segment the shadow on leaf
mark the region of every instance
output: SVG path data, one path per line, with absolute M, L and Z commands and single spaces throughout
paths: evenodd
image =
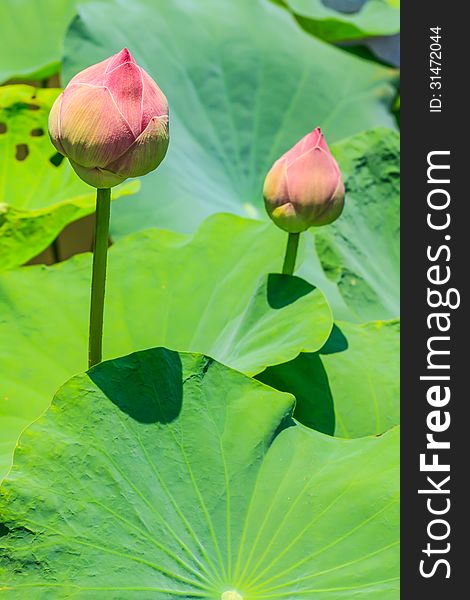
M 272 273 L 268 275 L 267 290 L 267 298 L 269 306 L 274 309 L 281 309 L 295 302 L 302 297 L 307 295 L 317 288 L 300 277 L 288 275 Z
M 319 351 L 319 354 L 326 355 L 346 351 L 349 346 L 347 339 L 339 327 L 334 323 L 329 337 L 323 346 Z
M 105 362 L 91 369 L 88 374 L 90 378 L 114 404 L 131 417 L 141 423 L 169 423 L 176 419 L 181 411 L 183 395 L 183 381 L 181 360 L 178 353 L 164 348 L 157 348 L 150 351 L 138 352 L 128 357 L 127 361 L 115 361 Z M 157 380 L 159 385 L 154 385 Z
M 329 435 L 335 435 L 336 422 L 334 402 L 326 370 L 321 359 L 321 355 L 343 352 L 348 349 L 348 340 L 338 326 L 334 325 L 331 333 L 325 344 L 317 353 L 301 353 L 293 360 L 283 364 L 269 367 L 255 378 L 276 389 L 293 394 L 297 400 L 294 416 L 299 422 L 308 427 Z

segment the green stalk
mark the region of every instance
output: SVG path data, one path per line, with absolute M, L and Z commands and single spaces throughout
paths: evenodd
M 107 255 L 109 231 L 110 207 L 111 190 L 109 189 L 97 189 L 95 234 L 93 260 L 90 314 L 88 366 L 90 368 L 102 361 L 102 342 L 104 307 L 106 277 Z
M 289 233 L 287 245 L 282 272 L 282 273 L 288 275 L 293 275 L 295 268 L 298 247 L 299 243 L 300 233 Z

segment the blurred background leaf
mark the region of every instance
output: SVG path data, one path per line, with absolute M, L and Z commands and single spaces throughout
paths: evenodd
M 379 60 L 396 67 L 400 65 L 400 0 L 273 0 L 277 3 L 290 10 L 302 27 L 311 34 L 340 46 L 355 54 L 371 60 Z
M 399 0 L 283 0 L 284 4 L 290 8 L 297 17 L 302 26 L 310 32 L 320 38 L 331 42 L 348 41 L 370 37 L 385 36 L 396 34 L 400 31 L 400 19 Z
M 63 49 L 63 40 L 68 26 L 76 13 L 76 5 L 91 0 L 1 0 L 0 5 L 0 83 L 13 79 L 31 80 L 47 78 L 59 72 Z

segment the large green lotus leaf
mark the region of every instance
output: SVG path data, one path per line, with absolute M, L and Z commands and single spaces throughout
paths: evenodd
M 360 322 L 394 319 L 400 314 L 400 260 L 399 256 L 400 208 L 399 134 L 380 129 L 363 133 L 335 145 L 334 152 L 341 166 L 346 181 L 346 200 L 344 212 L 333 225 L 315 229 L 315 253 L 311 248 L 309 260 L 305 261 L 299 272 L 305 278 L 316 282 L 327 296 L 337 319 Z
M 27 79 L 31 80 L 46 78 L 58 72 L 63 49 L 63 40 L 66 29 L 75 14 L 75 6 L 78 0 L 1 0 L 0 5 L 0 84 L 10 79 Z M 83 3 L 90 0 L 79 0 Z
M 66 78 L 128 45 L 140 65 L 150 72 L 168 96 L 170 106 L 171 138 L 168 154 L 158 171 L 144 179 L 141 191 L 133 203 L 122 203 L 115 212 L 111 229 L 115 236 L 152 226 L 168 228 L 175 231 L 193 231 L 206 216 L 215 212 L 232 212 L 251 217 L 265 217 L 262 198 L 263 180 L 273 161 L 318 124 L 323 127 L 330 142 L 379 125 L 396 128 L 390 108 L 393 101 L 395 72 L 352 56 L 306 34 L 287 11 L 267 0 L 239 0 L 221 5 L 220 0 L 183 0 L 157 3 L 152 0 L 115 1 L 102 4 L 88 4 L 79 8 L 80 19 L 75 21 L 67 35 L 64 67 Z
M 292 360 L 301 351 L 312 352 L 320 349 L 328 337 L 332 326 L 331 310 L 321 292 L 301 278 L 271 274 L 280 269 L 285 240 L 283 233 L 271 224 L 257 222 L 230 215 L 220 215 L 210 219 L 194 237 L 151 229 L 120 241 L 110 249 L 104 331 L 104 355 L 109 358 L 161 344 L 176 350 L 201 351 L 238 370 L 251 375 L 261 372 L 268 366 Z M 57 388 L 68 378 L 86 367 L 91 258 L 88 253 L 50 267 L 38 266 L 6 271 L 0 277 L 0 478 L 11 462 L 11 453 L 21 430 L 45 409 Z
M 24 85 L 9 85 L 0 88 L 0 269 L 10 268 L 25 263 L 47 247 L 67 224 L 94 211 L 96 191 L 79 179 L 69 164 L 55 149 L 51 143 L 47 131 L 47 120 L 49 111 L 60 90 L 56 89 L 39 89 Z M 113 197 L 136 192 L 139 186 L 138 180 L 113 189 Z
M 295 416 L 302 423 L 325 433 L 346 438 L 353 438 L 370 435 L 378 435 L 399 424 L 400 407 L 399 402 L 399 322 L 395 320 L 362 324 L 339 322 L 334 326 L 329 339 L 321 350 L 314 353 L 303 353 L 290 362 L 269 368 L 257 377 L 277 389 L 293 393 L 297 400 Z
M 7 532 L 1 537 L 0 578 L 6 598 L 203 598 L 213 600 L 256 600 L 313 598 L 397 600 L 398 596 L 398 452 L 398 430 L 381 437 L 342 441 L 296 425 L 286 428 L 293 405 L 292 396 L 278 392 L 203 356 L 160 349 L 141 352 L 103 364 L 69 381 L 57 394 L 49 411 L 22 435 L 12 471 L 1 489 L 0 514 Z
M 282 0 L 296 16 L 300 24 L 309 32 L 329 42 L 338 42 L 354 40 L 371 37 L 395 35 L 400 31 L 400 5 L 399 0 Z

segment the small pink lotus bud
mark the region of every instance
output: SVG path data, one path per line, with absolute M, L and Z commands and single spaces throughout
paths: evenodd
M 321 226 L 331 223 L 339 217 L 343 209 L 345 191 L 339 167 L 330 152 L 320 128 L 316 128 L 274 163 L 265 180 L 263 193 L 267 212 L 276 225 L 290 233 L 299 233 L 313 226 Z
M 78 73 L 69 83 L 62 94 L 56 99 L 49 116 L 49 134 L 56 149 L 68 158 L 77 174 L 87 183 L 98 188 L 107 188 L 115 186 L 129 177 L 142 176 L 155 169 L 163 159 L 168 148 L 169 132 L 168 104 L 165 96 L 145 70 L 138 66 L 128 50 L 124 49 L 117 54 Z

